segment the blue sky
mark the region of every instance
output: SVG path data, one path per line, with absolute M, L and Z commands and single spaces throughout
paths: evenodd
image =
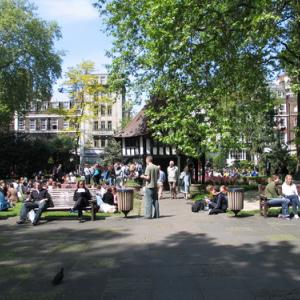
M 37 13 L 42 19 L 49 20 L 53 20 L 57 22 L 61 28 L 62 34 L 62 39 L 56 43 L 56 48 L 65 52 L 65 56 L 63 58 L 63 74 L 67 71 L 68 68 L 76 65 L 84 60 L 93 60 L 96 64 L 97 71 L 101 72 L 105 72 L 105 64 L 107 64 L 111 61 L 105 56 L 105 52 L 111 48 L 111 39 L 102 32 L 103 24 L 98 14 L 98 12 L 92 5 L 93 0 L 31 0 L 38 8 Z M 66 95 L 63 95 L 57 92 L 58 87 L 62 79 L 54 87 L 54 99 L 64 99 Z

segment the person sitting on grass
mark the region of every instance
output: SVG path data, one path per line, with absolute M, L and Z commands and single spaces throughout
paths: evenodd
M 218 194 L 214 188 L 210 191 L 216 196 L 212 199 L 214 200 L 208 200 L 207 203 L 209 207 L 209 215 L 217 214 L 226 212 L 228 207 L 227 192 L 228 192 L 227 187 L 223 185 L 223 186 L 220 187 L 220 191 Z
M 279 218 L 288 219 L 290 218 L 288 208 L 290 201 L 290 200 L 284 197 L 280 196 L 277 186 L 279 183 L 279 177 L 278 175 L 274 175 L 268 180 L 269 182 L 265 189 L 265 196 L 266 196 L 268 200 L 267 201 L 268 206 L 272 206 L 281 205 L 282 209 L 282 214 L 277 215 Z
M 107 191 L 105 190 L 103 186 L 102 186 L 100 191 L 97 191 L 96 194 L 97 203 L 100 212 L 109 213 L 113 213 L 117 210 L 115 205 L 114 204 L 114 196 L 111 188 L 108 188 Z M 111 194 L 113 198 L 113 204 L 111 204 L 111 198 L 110 194 Z M 108 201 L 109 203 L 105 202 Z M 104 194 L 103 192 L 104 190 Z
M 110 205 L 114 205 L 114 195 L 112 193 L 112 188 L 110 187 L 108 187 L 106 193 L 104 194 L 102 199 L 104 203 L 106 203 Z
M 49 207 L 53 207 L 54 205 L 51 198 L 50 194 L 49 194 L 47 189 L 42 186 L 41 182 L 35 182 L 34 184 L 34 188 L 31 190 L 30 195 L 28 199 L 23 205 L 20 212 L 20 220 L 16 222 L 18 223 L 16 224 L 23 224 L 25 223 L 27 218 L 27 214 L 32 210 L 36 208 L 38 208 L 38 210 L 35 215 L 32 225 L 37 225 L 40 219 L 42 212 L 46 210 Z
M 9 208 L 10 208 L 9 202 L 7 200 L 5 196 L 4 190 L 2 189 L 2 185 L 0 185 L 0 211 L 7 211 L 8 209 Z
M 92 198 L 92 197 L 89 190 L 86 188 L 85 183 L 84 181 L 80 180 L 77 184 L 77 189 L 75 190 L 73 199 L 75 202 L 75 204 L 71 212 L 78 211 L 78 215 L 79 221 L 81 224 L 83 221 L 83 217 L 82 219 L 83 214 L 82 211 L 85 207 L 89 206 L 89 202 Z

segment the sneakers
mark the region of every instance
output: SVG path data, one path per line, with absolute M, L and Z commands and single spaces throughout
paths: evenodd
M 25 224 L 25 221 L 24 220 L 20 220 L 15 223 L 20 225 L 21 224 Z
M 290 220 L 290 216 L 288 215 L 279 214 L 278 217 L 278 218 L 288 220 Z
M 294 219 L 299 219 L 299 218 L 298 214 L 295 214 L 294 217 Z

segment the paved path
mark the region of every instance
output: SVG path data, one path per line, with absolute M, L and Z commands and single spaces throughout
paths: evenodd
M 160 202 L 162 218 L 155 220 L 146 220 L 137 216 L 126 219 L 117 217 L 80 224 L 73 220 L 56 220 L 34 227 L 28 225 L 16 227 L 14 219 L 0 220 L 0 300 L 15 300 L 111 299 L 151 299 L 155 300 L 182 299 L 243 299 L 300 299 L 300 220 L 287 221 L 257 216 L 238 218 L 227 215 L 209 216 L 205 213 L 193 213 L 183 199 L 175 200 L 165 199 Z M 62 285 L 53 288 L 50 283 L 51 279 L 61 266 L 65 266 L 65 279 Z

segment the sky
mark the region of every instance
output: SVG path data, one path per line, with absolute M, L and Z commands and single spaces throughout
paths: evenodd
M 84 60 L 90 60 L 94 61 L 98 72 L 105 72 L 105 65 L 111 62 L 105 55 L 106 51 L 110 49 L 112 45 L 111 39 L 102 31 L 103 27 L 103 23 L 99 16 L 98 12 L 92 5 L 93 0 L 31 0 L 37 7 L 37 14 L 43 19 L 49 21 L 56 21 L 61 29 L 62 35 L 62 39 L 56 42 L 56 50 L 63 50 L 65 53 L 62 66 L 63 74 L 71 67 L 75 66 Z M 56 100 L 63 100 L 67 98 L 67 96 L 58 92 L 58 89 L 63 79 L 60 79 L 53 89 L 53 98 Z

